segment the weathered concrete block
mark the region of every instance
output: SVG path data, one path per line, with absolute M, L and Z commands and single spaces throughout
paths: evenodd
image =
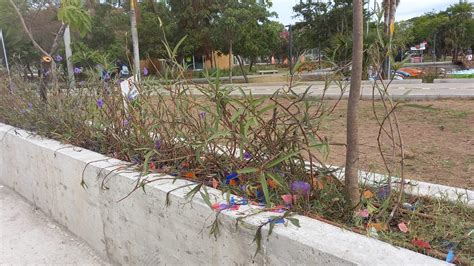
M 166 193 L 190 182 L 181 180 L 174 183 L 164 180 L 148 185 L 145 193 L 139 190 L 123 201 L 118 201 L 130 192 L 139 174 L 135 172 L 113 171 L 128 164 L 87 150 L 63 145 L 55 141 L 30 136 L 25 132 L 0 123 L 0 183 L 11 187 L 91 246 L 103 257 L 116 264 L 135 265 L 177 264 L 188 265 L 250 265 L 287 265 L 292 264 L 335 265 L 444 265 L 444 262 L 406 249 L 395 247 L 389 244 L 302 216 L 297 216 L 302 227 L 276 225 L 267 242 L 268 227 L 263 229 L 262 252 L 254 257 L 256 246 L 252 241 L 257 227 L 272 214 L 264 213 L 245 219 L 244 226 L 234 226 L 239 213 L 224 210 L 220 215 L 220 235 L 216 238 L 209 235 L 209 228 L 216 215 L 199 195 L 191 200 L 184 197 L 190 188 L 174 190 L 170 194 L 171 206 L 165 207 Z M 222 192 L 208 187 L 213 201 L 223 201 Z M 86 190 L 80 184 L 83 176 L 87 186 Z M 107 175 L 105 185 L 108 189 L 102 188 L 102 180 Z M 258 207 L 242 206 L 241 211 Z

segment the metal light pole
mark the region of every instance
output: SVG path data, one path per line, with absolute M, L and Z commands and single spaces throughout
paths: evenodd
M 285 26 L 286 27 L 288 27 L 289 35 L 289 69 L 290 75 L 293 75 L 292 62 L 292 56 L 293 58 L 292 51 L 292 25 L 290 24 Z
M 11 91 L 11 85 L 12 83 L 10 71 L 8 61 L 6 50 L 5 44 L 4 41 L 3 32 L 0 28 L 0 36 L 2 43 L 4 58 L 6 66 L 8 76 L 9 80 L 10 89 Z

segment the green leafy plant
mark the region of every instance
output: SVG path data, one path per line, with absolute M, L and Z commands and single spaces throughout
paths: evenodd
M 79 31 L 82 37 L 83 37 L 91 30 L 92 22 L 90 15 L 83 7 L 83 2 L 80 0 L 61 0 L 61 6 L 59 10 L 57 15 L 59 20 L 63 21 L 63 22 L 68 24 Z
M 472 240 L 466 236 L 472 227 L 473 210 L 466 207 L 459 209 L 451 203 L 410 196 L 403 193 L 403 172 L 391 166 L 400 164 L 386 161 L 389 176 L 398 174 L 401 178 L 399 185 L 389 178 L 381 183 L 361 186 L 361 210 L 367 212 L 355 214 L 347 211 L 344 195 L 344 186 L 336 174 L 337 169 L 326 166 L 326 159 L 332 145 L 321 132 L 329 116 L 339 103 L 346 88 L 346 83 L 340 80 L 340 72 L 328 76 L 321 97 L 310 96 L 310 87 L 298 92 L 290 82 L 288 88 L 277 90 L 270 97 L 261 97 L 236 86 L 222 86 L 221 81 L 207 74 L 207 84 L 191 84 L 182 82 L 185 70 L 175 57 L 180 46 L 168 47 L 170 58 L 161 83 L 138 83 L 139 98 L 124 97 L 116 80 L 105 82 L 92 76 L 88 86 L 73 90 L 52 91 L 49 102 L 42 102 L 36 91 L 37 84 L 15 80 L 16 89 L 13 95 L 3 80 L 0 87 L 0 121 L 70 144 L 90 149 L 125 161 L 126 165 L 115 172 L 127 169 L 131 165 L 143 173 L 123 200 L 136 191 L 146 191 L 148 184 L 161 180 L 185 179 L 193 181 L 175 189 L 187 189 L 187 200 L 199 194 L 207 205 L 214 206 L 206 187 L 214 187 L 221 190 L 229 206 L 233 195 L 260 206 L 262 212 L 277 208 L 284 211 L 283 216 L 273 217 L 256 228 L 255 240 L 258 249 L 263 241 L 262 228 L 269 225 L 269 235 L 281 219 L 299 227 L 299 221 L 291 215 L 296 213 L 417 250 L 410 241 L 415 237 L 432 243 L 433 251 L 430 255 L 442 258 L 449 249 L 441 244 L 447 237 L 440 225 L 434 230 L 429 230 L 430 220 L 450 227 L 450 241 L 455 242 L 460 259 L 464 261 L 472 260 Z M 388 93 L 388 84 L 374 83 L 374 98 L 379 93 L 383 108 L 374 110 L 380 127 L 380 147 L 389 144 L 394 150 L 403 147 L 396 122 L 395 110 L 404 102 L 395 102 Z M 330 85 L 340 89 L 340 99 L 329 102 L 324 99 Z M 220 211 L 216 211 L 216 218 L 209 228 L 211 233 L 217 237 L 221 228 L 219 218 Z M 112 173 L 102 177 L 102 189 L 108 189 L 107 181 L 115 177 Z M 402 222 L 406 223 L 411 233 L 403 233 L 396 226 Z M 374 55 L 382 50 L 385 44 L 374 44 Z M 240 226 L 247 216 L 236 220 Z M 165 204 L 172 204 L 169 193 Z M 87 184 L 82 180 L 81 185 L 87 190 Z M 403 203 L 410 203 L 410 208 L 404 207 Z M 372 60 L 383 58 L 374 56 Z

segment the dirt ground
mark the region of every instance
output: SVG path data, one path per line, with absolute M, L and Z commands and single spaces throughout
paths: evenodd
M 425 101 L 408 103 L 430 108 L 402 107 L 397 114 L 400 122 L 404 145 L 406 150 L 405 173 L 406 178 L 425 181 L 468 189 L 474 189 L 474 101 L 464 100 L 441 100 L 437 101 Z M 360 161 L 362 169 L 382 173 L 386 172 L 377 147 L 378 126 L 372 112 L 372 103 L 368 101 L 360 101 L 360 108 Z M 347 102 L 343 101 L 338 106 L 328 122 L 327 126 L 323 131 L 331 143 L 345 143 L 346 125 L 346 114 Z M 345 159 L 345 146 L 333 146 L 327 162 L 334 165 L 344 165 Z M 380 102 L 376 105 L 376 109 L 382 110 Z
M 407 102 L 396 111 L 401 127 L 401 133 L 403 138 L 405 153 L 405 178 L 469 189 L 474 189 L 474 100 L 438 100 L 434 101 L 423 101 Z M 360 169 L 383 174 L 387 173 L 377 145 L 377 137 L 379 128 L 373 113 L 372 102 L 368 100 L 363 100 L 359 102 L 360 114 L 360 127 L 359 131 L 360 147 Z M 345 146 L 340 144 L 346 143 L 346 116 L 347 100 L 342 100 L 327 120 L 322 123 L 324 127 L 319 130 L 320 136 L 325 137 L 329 140 L 330 148 L 330 153 L 325 163 L 337 166 L 345 166 Z M 391 162 L 392 176 L 399 176 L 400 171 L 398 167 L 400 159 L 399 153 L 395 156 L 391 156 L 391 148 L 385 147 L 384 151 L 387 156 L 387 161 Z M 377 100 L 375 106 L 378 111 L 383 111 L 382 103 Z M 326 103 L 330 106 L 335 102 L 327 101 Z

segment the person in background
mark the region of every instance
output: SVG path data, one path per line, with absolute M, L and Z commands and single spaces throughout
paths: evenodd
M 125 78 L 129 76 L 129 70 L 127 65 L 123 63 L 119 58 L 116 62 L 116 64 L 117 74 L 119 78 Z
M 122 77 L 125 78 L 129 76 L 129 71 L 128 67 L 124 64 L 123 64 L 120 70 L 119 77 L 122 78 Z

